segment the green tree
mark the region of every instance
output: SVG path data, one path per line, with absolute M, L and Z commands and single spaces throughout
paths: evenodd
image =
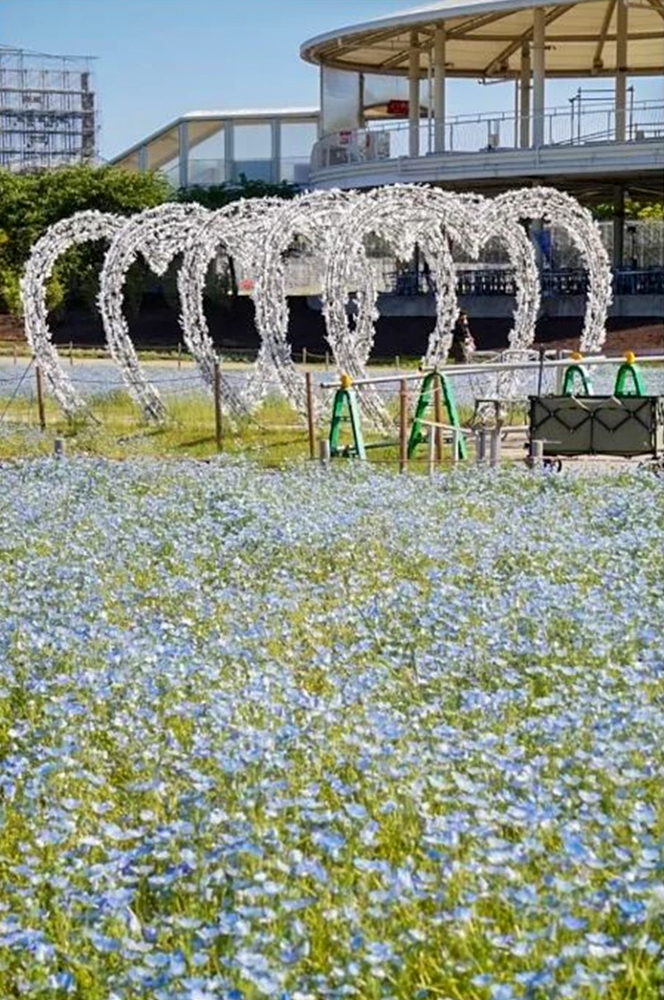
M 241 173 L 239 183 L 226 183 L 209 187 L 193 186 L 178 189 L 177 199 L 182 202 L 196 202 L 212 210 L 218 209 L 237 200 L 267 197 L 274 197 L 286 199 L 292 199 L 300 192 L 298 187 L 286 181 L 275 183 L 247 179 L 245 175 Z
M 114 167 L 75 166 L 29 174 L 15 174 L 0 169 L 0 306 L 16 315 L 20 307 L 18 284 L 21 272 L 34 242 L 54 223 L 78 211 L 93 209 L 127 215 L 159 204 L 173 197 L 173 192 L 165 179 L 158 174 L 130 172 Z M 68 251 L 58 263 L 48 291 L 49 307 L 56 308 L 68 294 L 89 300 L 95 298 L 103 250 L 98 247 L 82 246 Z

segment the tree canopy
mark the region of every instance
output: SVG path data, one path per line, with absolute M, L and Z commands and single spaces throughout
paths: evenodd
M 6 310 L 18 316 L 20 312 L 19 279 L 32 245 L 54 223 L 76 212 L 92 209 L 124 215 L 129 215 L 170 200 L 199 203 L 211 209 L 219 208 L 237 199 L 269 196 L 292 198 L 299 190 L 286 182 L 275 184 L 248 180 L 243 175 L 237 184 L 226 184 L 205 188 L 196 186 L 175 192 L 164 177 L 157 173 L 130 172 L 116 167 L 73 166 L 49 171 L 19 174 L 0 169 L 0 311 Z M 96 296 L 103 249 L 95 246 L 82 246 L 68 250 L 58 262 L 48 288 L 48 307 L 55 310 L 69 294 L 92 303 Z M 140 300 L 141 290 L 148 280 L 147 270 L 138 263 L 134 269 L 134 291 Z

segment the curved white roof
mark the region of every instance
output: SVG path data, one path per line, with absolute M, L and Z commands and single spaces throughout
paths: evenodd
M 546 8 L 546 76 L 614 75 L 616 68 L 616 6 L 621 0 L 567 0 L 554 4 L 545 0 L 436 0 L 405 12 L 384 17 L 317 36 L 301 45 L 301 57 L 307 61 L 332 67 L 383 74 L 407 74 L 411 33 L 417 30 L 422 74 L 426 73 L 436 24 L 445 24 L 447 33 L 446 59 L 448 76 L 507 77 L 519 75 L 520 49 L 532 39 L 533 8 Z M 627 0 L 628 37 L 627 70 L 631 75 L 664 73 L 664 0 Z

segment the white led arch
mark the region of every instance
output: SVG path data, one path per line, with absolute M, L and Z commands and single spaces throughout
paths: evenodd
M 24 270 L 20 285 L 26 338 L 58 404 L 68 416 L 84 410 L 85 403 L 66 374 L 52 339 L 46 302 L 46 286 L 57 260 L 69 248 L 83 243 L 104 240 L 109 241 L 126 225 L 127 219 L 113 214 L 94 211 L 82 211 L 55 223 L 34 244 Z
M 187 249 L 178 274 L 178 287 L 182 311 L 180 319 L 184 341 L 197 363 L 203 380 L 208 389 L 213 390 L 216 354 L 204 311 L 204 289 L 209 266 L 221 249 L 238 261 L 243 269 L 251 273 L 256 273 L 266 234 L 277 212 L 283 211 L 284 200 L 275 198 L 240 200 L 209 214 L 197 231 L 196 236 Z M 226 411 L 241 416 L 254 408 L 262 394 L 262 387 L 274 378 L 271 353 L 263 342 L 252 375 L 243 388 L 220 372 L 223 406 Z
M 258 263 L 258 272 L 254 295 L 256 326 L 284 392 L 299 412 L 304 414 L 306 407 L 304 379 L 293 363 L 287 337 L 289 314 L 285 280 L 284 255 L 296 237 L 302 238 L 318 257 L 326 261 L 334 236 L 348 214 L 353 212 L 363 196 L 351 191 L 330 190 L 309 193 L 285 203 L 284 209 L 275 217 L 266 236 L 263 250 Z
M 535 187 L 509 191 L 495 198 L 491 204 L 491 212 L 496 218 L 496 225 L 509 221 L 518 222 L 524 219 L 540 219 L 567 230 L 581 255 L 588 275 L 588 290 L 584 323 L 579 350 L 590 353 L 598 351 L 604 344 L 606 337 L 606 320 L 609 306 L 612 300 L 611 271 L 607 252 L 602 242 L 600 231 L 590 212 L 571 196 L 552 188 Z
M 140 365 L 128 332 L 128 325 L 122 310 L 124 285 L 128 270 L 140 253 L 154 272 L 161 276 L 175 255 L 187 250 L 190 242 L 208 214 L 207 210 L 196 204 L 181 204 L 167 203 L 137 214 L 112 238 L 102 270 L 98 302 L 109 350 L 130 393 L 140 405 L 146 417 L 153 420 L 162 420 L 165 416 L 165 409 L 158 391 L 149 382 Z
M 534 248 L 522 225 L 526 219 L 542 219 L 567 229 L 584 259 L 589 287 L 581 347 L 586 352 L 596 351 L 604 344 L 606 317 L 611 297 L 611 270 L 598 228 L 589 212 L 563 192 L 541 187 L 511 191 L 492 200 L 422 186 L 398 185 L 367 192 L 318 191 L 287 201 L 272 199 L 242 200 L 212 214 L 195 204 L 165 204 L 128 218 L 86 211 L 54 224 L 34 245 L 21 282 L 27 339 L 59 405 L 69 414 L 85 405 L 62 368 L 49 331 L 44 289 L 58 256 L 71 246 L 101 238 L 110 242 L 103 267 L 98 301 L 109 349 L 130 392 L 150 419 L 162 419 L 166 411 L 158 393 L 143 374 L 130 339 L 122 307 L 124 283 L 128 269 L 140 253 L 157 274 L 162 274 L 176 254 L 184 254 L 178 279 L 183 335 L 208 387 L 213 383 L 215 356 L 203 309 L 203 288 L 207 269 L 219 247 L 238 260 L 243 270 L 255 276 L 253 299 L 261 347 L 257 364 L 243 387 L 224 379 L 223 392 L 226 409 L 239 415 L 255 405 L 269 386 L 276 382 L 300 413 L 305 409 L 304 379 L 293 363 L 287 337 L 288 317 L 284 254 L 299 236 L 326 266 L 323 301 L 326 335 L 338 367 L 360 378 L 373 346 L 377 296 L 376 276 L 366 252 L 365 238 L 373 233 L 388 241 L 397 257 L 408 258 L 417 242 L 428 262 L 436 289 L 436 319 L 424 361 L 428 368 L 445 364 L 458 311 L 453 250 L 475 260 L 487 239 L 498 238 L 505 244 L 515 274 L 516 308 L 508 341 L 512 352 L 524 352 L 532 344 L 541 294 Z M 366 392 L 364 399 L 372 417 L 382 423 L 386 414 L 378 399 Z M 356 294 L 354 321 L 348 320 L 350 290 Z

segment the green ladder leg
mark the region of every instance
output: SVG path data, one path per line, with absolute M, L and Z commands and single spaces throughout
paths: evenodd
M 357 457 L 361 460 L 366 460 L 366 452 L 361 423 L 359 407 L 355 392 L 349 388 L 339 388 L 335 394 L 329 435 L 330 457 L 337 457 L 341 455 Z M 353 447 L 340 449 L 339 440 L 342 422 L 350 422 L 353 439 Z M 344 416 L 344 409 L 348 410 L 348 415 Z
M 452 389 L 447 378 L 439 372 L 430 372 L 423 379 L 417 404 L 408 444 L 408 458 L 412 457 L 416 449 L 425 439 L 422 429 L 422 422 L 433 402 L 436 385 L 440 386 L 442 393 L 442 398 L 447 414 L 449 423 L 454 427 L 461 429 L 460 423 Z M 457 436 L 457 458 L 462 459 L 467 458 L 467 446 L 462 434 Z
M 566 368 L 563 379 L 562 392 L 562 396 L 570 396 L 574 394 L 574 384 L 577 377 L 581 384 L 583 391 L 583 395 L 588 396 L 592 394 L 593 389 L 591 380 L 589 375 L 585 368 L 578 364 L 572 364 Z M 581 396 L 581 393 L 576 394 Z
M 620 366 L 617 373 L 614 389 L 614 396 L 645 396 L 646 392 L 645 385 L 641 373 L 633 361 L 627 361 Z M 626 388 L 626 382 L 628 378 L 632 380 L 632 389 L 631 391 Z

